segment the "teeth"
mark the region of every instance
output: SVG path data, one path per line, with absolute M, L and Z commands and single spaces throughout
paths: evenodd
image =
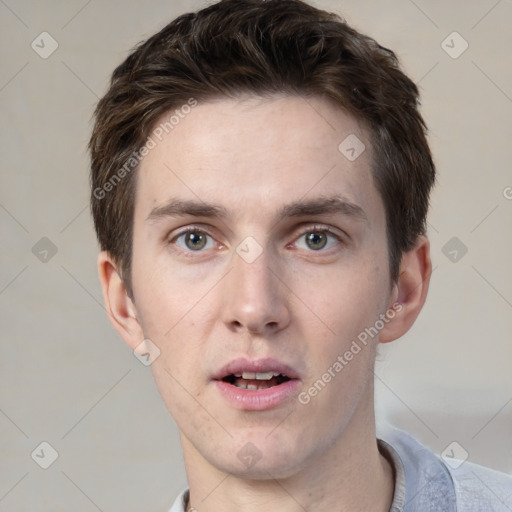
M 254 390 L 265 389 L 268 387 L 267 386 L 263 384 L 261 385 L 248 383 L 243 381 L 244 380 L 237 380 L 233 385 L 241 389 Z
M 270 372 L 242 372 L 242 374 L 233 374 L 235 378 L 231 383 L 233 385 L 241 389 L 254 390 L 267 389 L 273 385 L 270 381 L 275 377 L 282 375 L 278 372 L 268 371 Z M 256 382 L 261 380 L 261 383 Z
M 263 372 L 259 373 L 251 372 L 243 372 L 241 376 L 243 379 L 250 380 L 269 380 L 273 378 L 274 376 L 278 376 L 279 374 L 280 373 L 273 372 L 269 371 L 271 372 Z M 238 374 L 234 376 L 238 377 Z

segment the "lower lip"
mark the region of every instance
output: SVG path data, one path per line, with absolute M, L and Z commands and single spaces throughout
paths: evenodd
M 237 387 L 229 383 L 222 381 L 215 381 L 217 387 L 223 396 L 233 407 L 243 410 L 265 410 L 275 408 L 293 395 L 296 394 L 301 385 L 299 379 L 292 379 L 279 385 L 268 388 L 257 390 L 250 390 Z

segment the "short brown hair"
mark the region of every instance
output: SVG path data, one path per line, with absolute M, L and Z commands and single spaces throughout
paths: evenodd
M 95 123 L 89 146 L 91 157 L 91 208 L 101 249 L 108 251 L 118 266 L 126 286 L 131 293 L 130 275 L 137 158 L 157 120 L 171 110 L 193 100 L 199 102 L 221 97 L 234 98 L 245 92 L 263 96 L 279 93 L 327 98 L 365 124 L 370 133 L 373 159 L 373 176 L 386 210 L 390 271 L 393 280 L 397 278 L 402 253 L 412 248 L 418 236 L 425 232 L 429 195 L 435 179 L 435 169 L 426 137 L 426 126 L 418 110 L 419 96 L 417 87 L 400 69 L 395 54 L 349 26 L 339 16 L 313 7 L 299 0 L 223 0 L 199 11 L 178 17 L 146 41 L 139 44 L 113 73 L 109 90 L 99 102 L 95 111 Z

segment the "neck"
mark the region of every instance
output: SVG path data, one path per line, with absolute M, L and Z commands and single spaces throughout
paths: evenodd
M 305 510 L 350 512 L 371 510 L 377 512 L 388 512 L 391 506 L 394 488 L 393 468 L 379 452 L 376 437 L 372 395 L 369 410 L 356 411 L 348 424 L 332 445 L 321 453 L 312 454 L 290 477 L 273 479 L 269 470 L 267 479 L 251 479 L 239 477 L 235 474 L 223 472 L 206 461 L 185 437 L 181 436 L 190 492 L 189 510 L 203 512 L 259 512 L 270 507 L 285 512 L 301 512 Z

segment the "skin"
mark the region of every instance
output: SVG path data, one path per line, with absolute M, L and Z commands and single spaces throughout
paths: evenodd
M 283 511 L 389 511 L 394 487 L 392 469 L 378 451 L 375 432 L 373 371 L 377 343 L 389 342 L 403 335 L 412 325 L 425 301 L 431 269 L 428 239 L 420 236 L 414 249 L 403 255 L 398 282 L 390 281 L 384 207 L 371 174 L 371 150 L 367 132 L 358 121 L 323 99 L 281 96 L 264 99 L 244 95 L 237 99 L 221 99 L 198 105 L 145 157 L 138 172 L 134 222 L 132 275 L 133 301 L 129 298 L 113 259 L 104 251 L 97 262 L 109 319 L 132 350 L 148 337 L 161 351 L 151 368 L 161 396 L 179 428 L 190 489 L 191 505 L 199 511 L 258 511 L 270 505 Z M 263 411 L 246 411 L 234 408 L 219 393 L 211 376 L 231 359 L 275 357 L 298 370 L 302 391 L 306 391 L 343 354 L 362 331 L 375 323 L 396 302 L 401 308 L 376 336 L 305 406 L 294 396 L 277 407 Z M 335 197 L 358 207 L 364 212 L 304 212 L 299 216 L 282 216 L 282 208 L 289 204 Z M 161 215 L 163 206 L 175 200 L 211 203 L 225 208 L 226 216 Z M 355 161 L 349 161 L 337 148 L 349 134 L 356 134 L 367 148 Z M 203 250 L 191 250 L 180 230 L 190 225 L 209 236 Z M 249 235 L 255 239 L 263 252 L 249 264 L 235 250 Z M 236 455 L 250 441 L 262 457 L 249 468 Z M 328 244 L 321 250 L 306 244 L 306 234 L 313 232 Z M 324 239 L 321 231 L 327 228 L 333 232 Z

